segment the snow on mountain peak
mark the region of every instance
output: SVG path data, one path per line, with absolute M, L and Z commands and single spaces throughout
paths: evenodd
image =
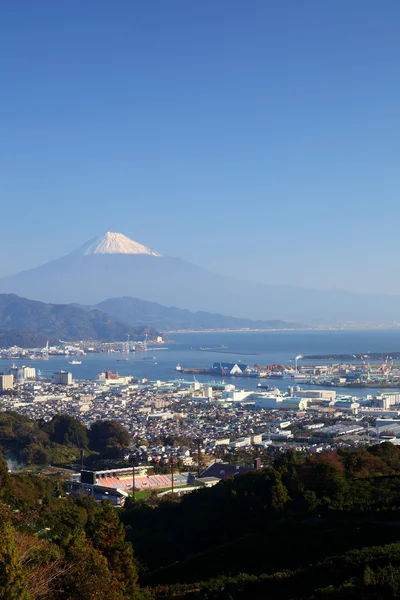
M 132 240 L 126 236 L 120 233 L 108 232 L 101 236 L 88 242 L 78 250 L 82 255 L 107 254 L 133 254 L 137 255 L 142 254 L 158 257 L 162 256 L 161 254 L 139 243 Z

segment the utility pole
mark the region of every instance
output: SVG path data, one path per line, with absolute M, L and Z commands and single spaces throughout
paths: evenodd
M 170 459 L 171 477 L 171 485 L 172 483 L 171 490 L 172 495 L 174 492 L 174 477 L 173 462 L 173 458 L 171 453 Z
M 134 503 L 135 501 L 135 458 L 133 455 L 131 459 L 132 465 L 132 499 Z
M 84 451 L 82 448 L 80 452 L 81 458 L 81 470 L 85 469 L 84 468 Z
M 200 464 L 201 452 L 200 447 L 201 441 L 202 440 L 198 439 L 197 444 L 197 457 L 198 461 L 197 470 L 197 477 L 200 478 Z

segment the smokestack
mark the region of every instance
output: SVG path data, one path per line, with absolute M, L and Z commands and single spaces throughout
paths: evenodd
M 261 459 L 260 457 L 256 457 L 254 461 L 254 469 L 258 471 L 259 470 L 261 470 Z

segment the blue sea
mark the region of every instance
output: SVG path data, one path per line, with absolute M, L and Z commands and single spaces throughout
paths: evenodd
M 107 370 L 117 371 L 120 375 L 130 375 L 151 380 L 170 380 L 183 377 L 174 369 L 178 363 L 183 367 L 208 367 L 215 361 L 240 362 L 244 364 L 288 364 L 294 361 L 295 355 L 324 354 L 367 354 L 371 352 L 393 352 L 400 351 L 400 329 L 379 330 L 291 331 L 251 332 L 225 332 L 169 334 L 169 340 L 165 345 L 168 349 L 157 351 L 148 350 L 146 357 L 156 356 L 155 360 L 143 360 L 144 353 L 130 353 L 128 362 L 118 361 L 125 356 L 117 353 L 92 354 L 82 357 L 82 365 L 69 365 L 67 357 L 51 357 L 47 360 L 33 360 L 17 361 L 40 369 L 44 377 L 50 376 L 55 371 L 63 369 L 71 371 L 75 379 L 95 379 L 100 372 Z M 257 386 L 258 381 L 254 379 L 224 378 L 233 382 L 237 387 L 251 389 Z M 274 380 L 270 383 L 285 390 L 288 385 L 288 381 Z M 352 389 L 348 393 L 362 396 L 368 392 L 364 389 Z M 200 351 L 199 347 L 216 348 L 223 345 L 227 347 L 211 352 Z M 5 360 L 0 362 L 0 369 L 6 369 L 11 363 Z M 200 381 L 210 381 L 210 376 L 195 376 Z M 347 393 L 345 388 L 340 388 L 340 393 Z M 191 375 L 186 375 L 186 379 L 192 379 Z

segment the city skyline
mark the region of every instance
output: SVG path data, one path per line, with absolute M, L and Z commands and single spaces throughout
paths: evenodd
M 78 9 L 65 3 L 33 5 L 5 6 L 0 27 L 2 54 L 0 69 L 4 88 L 0 124 L 3 143 L 0 165 L 0 194 L 4 227 L 0 241 L 0 277 L 41 265 L 57 258 L 106 231 L 117 231 L 168 256 L 178 256 L 222 275 L 234 276 L 239 270 L 248 280 L 313 288 L 400 294 L 400 285 L 393 277 L 393 260 L 397 255 L 399 121 L 397 108 L 400 92 L 395 62 L 400 50 L 397 28 L 400 6 L 394 1 L 385 2 L 385 11 L 370 0 L 358 6 L 340 2 L 330 6 L 311 0 L 306 3 L 220 2 L 135 5 L 124 1 L 88 3 Z

